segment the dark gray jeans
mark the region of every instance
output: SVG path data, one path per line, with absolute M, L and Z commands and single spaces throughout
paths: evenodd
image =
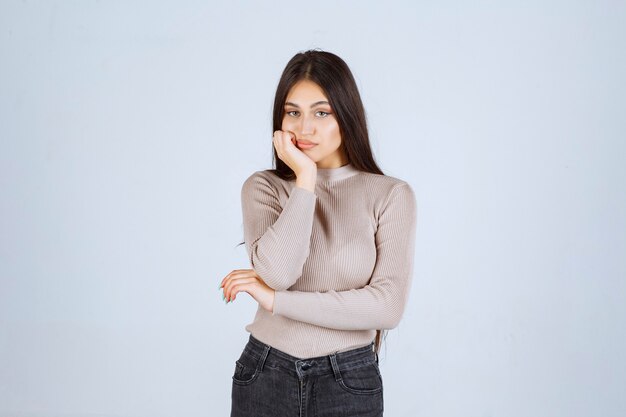
M 236 360 L 234 373 L 232 378 L 231 417 L 346 417 L 350 416 L 371 417 L 379 417 L 383 415 L 383 383 L 378 364 L 378 357 L 373 348 L 373 342 L 366 346 L 330 355 L 304 359 L 299 359 L 263 343 L 251 335 L 240 357 Z

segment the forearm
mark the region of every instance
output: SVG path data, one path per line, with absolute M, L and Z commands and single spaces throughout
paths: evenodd
M 285 290 L 275 292 L 273 315 L 281 315 L 296 320 L 324 327 L 343 330 L 391 329 L 396 327 L 402 318 L 410 287 L 410 280 L 408 276 L 403 285 L 395 287 L 375 285 L 368 285 L 362 288 L 343 291 L 313 292 L 293 291 Z
M 413 275 L 417 212 L 416 201 L 412 189 L 406 184 L 394 189 L 390 196 L 388 204 L 378 219 L 378 227 L 375 237 L 376 251 L 376 262 L 367 286 L 361 288 L 342 291 L 313 292 L 291 291 L 276 291 L 273 313 L 285 316 L 292 319 L 330 328 L 346 330 L 387 329 L 394 328 L 400 322 L 407 301 Z
M 297 186 L 292 189 L 291 194 L 278 218 L 258 238 L 254 238 L 258 231 L 258 224 L 265 220 L 257 218 L 258 214 L 252 205 L 248 206 L 248 211 L 244 217 L 244 223 L 246 247 L 252 267 L 265 282 L 272 288 L 276 290 L 283 290 L 292 286 L 301 275 L 303 266 L 310 253 L 310 239 L 314 215 L 316 196 L 312 191 Z

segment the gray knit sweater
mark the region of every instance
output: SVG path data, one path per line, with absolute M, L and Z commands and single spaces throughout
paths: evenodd
M 402 317 L 410 289 L 413 273 L 417 209 L 414 193 L 409 183 L 394 177 L 363 172 L 348 164 L 337 168 L 317 169 L 315 192 L 296 186 L 295 181 L 283 181 L 269 170 L 257 171 L 245 180 L 241 192 L 244 236 L 251 266 L 268 285 L 276 290 L 273 313 L 259 306 L 253 321 L 244 328 L 262 342 L 298 358 L 320 356 L 368 345 L 374 338 L 376 329 L 390 329 L 397 326 Z

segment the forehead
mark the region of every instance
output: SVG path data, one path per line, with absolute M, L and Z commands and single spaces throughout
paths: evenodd
M 292 86 L 288 93 L 286 101 L 305 104 L 307 103 L 311 103 L 323 100 L 327 100 L 327 98 L 320 86 L 314 82 L 309 80 L 301 80 Z

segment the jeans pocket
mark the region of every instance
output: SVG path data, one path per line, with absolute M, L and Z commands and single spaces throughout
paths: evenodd
M 341 378 L 337 381 L 343 389 L 353 394 L 375 394 L 381 392 L 383 387 L 382 377 L 377 363 L 372 361 L 356 367 L 342 370 L 340 372 Z
M 240 357 L 240 358 L 235 361 L 235 369 L 232 378 L 234 383 L 240 385 L 248 385 L 255 381 L 260 373 L 259 365 L 260 361 L 260 358 L 251 355 L 244 351 Z

